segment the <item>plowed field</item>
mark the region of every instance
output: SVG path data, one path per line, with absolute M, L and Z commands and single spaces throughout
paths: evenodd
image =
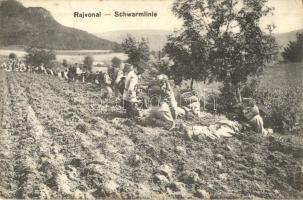
M 303 197 L 294 175 L 303 156 L 303 148 L 290 138 L 274 136 L 266 138 L 254 133 L 244 133 L 238 136 L 227 139 L 212 140 L 205 138 L 197 138 L 193 140 L 187 140 L 178 132 L 170 132 L 158 127 L 143 127 L 131 120 L 126 118 L 124 111 L 112 101 L 101 99 L 100 90 L 94 86 L 80 83 L 70 83 L 51 76 L 25 73 L 9 72 L 0 71 L 0 198 L 128 198 L 150 198 L 155 199 L 205 197 L 220 198 L 298 198 Z

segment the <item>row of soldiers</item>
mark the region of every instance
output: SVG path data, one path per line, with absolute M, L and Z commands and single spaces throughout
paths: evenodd
M 0 64 L 0 69 L 2 69 L 8 71 L 26 72 L 42 74 L 46 74 L 56 76 L 65 79 L 69 81 L 76 81 L 87 82 L 96 83 L 101 82 L 104 80 L 108 79 L 108 73 L 106 72 L 101 72 L 95 73 L 82 70 L 80 65 L 76 63 L 72 65 L 65 67 L 65 69 L 51 69 L 46 67 L 42 64 L 38 66 L 33 66 L 25 63 L 23 60 L 19 59 L 10 59 Z
M 42 65 L 38 67 L 33 67 L 26 65 L 20 60 L 14 59 L 10 59 L 7 63 L 1 64 L 1 68 L 10 71 L 17 71 L 39 73 L 53 75 L 71 81 L 77 80 L 83 82 L 88 82 L 100 84 L 106 89 L 105 97 L 114 97 L 118 98 L 122 95 L 122 104 L 127 113 L 128 117 L 142 117 L 142 113 L 137 104 L 142 104 L 142 99 L 139 100 L 138 95 L 138 87 L 141 77 L 144 72 L 143 68 L 126 63 L 122 63 L 118 58 L 112 58 L 112 66 L 105 72 L 94 73 L 82 71 L 79 64 L 71 65 L 63 71 L 54 71 L 51 69 L 46 68 Z M 189 116 L 189 114 L 199 116 L 200 112 L 200 103 L 199 99 L 195 93 L 191 93 L 192 95 L 186 98 L 186 101 L 180 102 L 178 104 L 173 89 L 167 76 L 163 74 L 156 76 L 156 82 L 161 93 L 162 98 L 159 99 L 159 105 L 157 109 L 151 111 L 146 115 L 148 119 L 153 118 L 157 119 L 171 129 L 175 129 L 175 122 L 178 116 L 183 115 Z M 257 106 L 253 101 L 249 101 L 243 110 L 244 115 L 251 124 L 254 130 L 258 132 L 265 133 L 265 130 L 263 126 L 263 120 L 260 114 Z M 144 95 L 143 102 L 150 100 L 148 95 Z
M 10 59 L 6 62 L 4 62 L 0 65 L 0 69 L 2 69 L 8 71 L 18 71 L 23 72 L 27 71 L 27 66 L 22 60 L 18 59 Z
M 157 83 L 160 87 L 162 98 L 161 97 L 159 107 L 155 110 L 149 110 L 148 114 L 145 116 L 145 120 L 152 121 L 153 118 L 159 121 L 159 122 L 170 130 L 175 129 L 176 125 L 176 119 L 180 116 L 186 116 L 193 115 L 197 117 L 201 117 L 202 112 L 200 110 L 201 106 L 200 101 L 197 94 L 193 90 L 187 97 L 181 96 L 181 101 L 177 102 L 175 94 L 173 89 L 167 76 L 163 74 L 159 74 L 156 78 Z M 139 82 L 142 71 L 138 68 L 136 72 L 131 65 L 127 64 L 126 63 L 124 72 L 126 73 L 125 88 L 124 86 L 123 99 L 124 106 L 129 116 L 137 116 L 142 117 L 137 107 L 138 99 L 137 100 L 136 86 Z M 241 115 L 245 118 L 248 123 L 247 125 L 253 130 L 257 132 L 262 134 L 267 135 L 268 131 L 264 127 L 263 120 L 260 114 L 259 108 L 256 103 L 253 99 L 248 98 L 244 100 L 241 111 L 242 113 Z M 120 79 L 117 79 L 116 82 L 118 83 Z
M 197 94 L 193 91 L 188 96 L 178 103 L 175 96 L 173 88 L 170 83 L 167 76 L 163 74 L 161 74 L 156 77 L 157 84 L 159 85 L 163 98 L 160 99 L 159 109 L 154 110 L 150 110 L 146 116 L 146 120 L 156 119 L 160 121 L 167 127 L 171 130 L 175 128 L 176 124 L 176 119 L 181 115 L 186 115 L 184 116 L 193 115 L 200 117 L 201 112 L 200 109 L 200 101 Z M 139 82 L 141 74 L 145 71 L 139 69 L 138 67 L 135 71 L 132 65 L 125 64 L 124 73 L 126 76 L 124 89 L 123 94 L 123 104 L 129 116 L 137 116 L 141 117 L 140 113 L 137 107 L 138 99 L 137 97 L 136 86 Z M 260 114 L 259 108 L 254 100 L 250 98 L 245 99 L 242 105 L 242 113 L 251 129 L 257 132 L 262 134 L 267 135 L 268 131 L 264 127 L 263 120 Z M 118 66 L 117 70 L 115 83 L 118 84 L 123 74 Z

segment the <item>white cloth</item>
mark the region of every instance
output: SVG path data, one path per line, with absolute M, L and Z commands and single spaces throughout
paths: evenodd
M 250 123 L 253 127 L 254 131 L 261 133 L 266 135 L 267 133 L 268 132 L 264 129 L 264 125 L 263 120 L 259 113 L 259 109 L 257 105 L 253 106 L 254 107 L 244 109 L 244 116 L 248 119 Z
M 123 100 L 125 100 L 131 102 L 137 102 L 136 91 L 136 86 L 138 83 L 138 77 L 134 71 L 130 71 L 127 75 L 125 81 L 125 86 L 123 96 Z
M 165 80 L 161 86 L 161 90 L 165 93 L 166 97 L 168 97 L 169 102 L 172 112 L 174 118 L 176 119 L 177 117 L 177 107 L 178 109 L 176 98 L 175 100 L 175 96 L 172 88 L 169 82 L 166 79 L 166 82 Z
M 103 77 L 104 78 L 104 82 L 106 85 L 110 85 L 111 83 L 111 78 L 110 77 L 106 72 Z
M 190 104 L 187 106 L 194 114 L 199 114 L 200 112 L 200 102 L 194 102 Z
M 163 122 L 173 122 L 174 120 L 172 115 L 170 109 L 169 105 L 166 103 L 164 103 L 160 106 L 158 116 L 160 120 L 163 120 Z
M 81 67 L 76 67 L 76 74 L 78 75 L 82 74 L 83 71 L 79 68 Z
M 265 135 L 267 134 L 267 132 L 264 128 L 263 121 L 262 117 L 259 115 L 257 115 L 253 117 L 250 121 L 250 122 L 253 127 L 254 131 L 258 132 L 256 133 L 261 133 Z

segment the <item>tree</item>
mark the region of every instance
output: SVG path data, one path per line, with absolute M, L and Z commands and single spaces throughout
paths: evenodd
M 169 36 L 168 41 L 165 47 L 165 50 L 173 61 L 174 65 L 170 70 L 175 81 L 178 85 L 184 80 L 191 79 L 191 90 L 193 87 L 193 83 L 198 80 L 205 81 L 207 80 L 209 73 L 208 69 L 207 56 L 208 53 L 206 41 L 201 37 L 197 33 L 196 31 L 190 28 L 181 32 L 175 32 L 175 35 Z
M 288 45 L 284 50 L 282 53 L 284 60 L 292 62 L 301 62 L 303 59 L 303 33 L 298 33 L 297 36 L 296 41 L 290 41 Z
M 14 53 L 10 53 L 9 55 L 9 59 L 17 59 L 17 55 Z
M 163 57 L 156 60 L 152 60 L 154 61 L 151 63 L 154 68 L 154 75 L 159 74 L 159 73 L 162 74 L 166 74 L 169 78 L 173 78 L 174 80 L 174 73 L 172 72 L 172 68 L 173 64 L 171 60 L 167 57 Z
M 84 69 L 88 71 L 91 71 L 92 69 L 93 64 L 94 60 L 92 56 L 86 56 L 84 59 L 83 63 L 84 65 Z
M 126 39 L 122 42 L 122 47 L 124 52 L 128 55 L 128 59 L 127 62 L 137 67 L 143 62 L 148 62 L 150 59 L 150 48 L 149 48 L 147 40 L 143 38 L 141 38 L 141 41 L 137 41 L 136 38 L 131 35 L 128 35 Z
M 66 67 L 68 66 L 68 63 L 66 59 L 63 59 L 62 64 L 65 68 Z
M 274 27 L 273 25 L 268 26 L 266 30 L 262 31 L 259 25 L 261 18 L 270 13 L 272 9 L 265 5 L 267 0 L 204 0 L 197 1 L 186 0 L 178 0 L 173 5 L 173 12 L 178 18 L 183 19 L 183 25 L 182 29 L 170 36 L 165 48 L 169 56 L 175 63 L 173 69 L 175 78 L 182 80 L 191 79 L 191 88 L 195 80 L 210 81 L 216 80 L 231 85 L 235 92 L 237 101 L 241 102 L 241 88 L 249 76 L 260 74 L 267 63 L 271 62 L 277 54 L 277 45 L 274 38 L 271 33 Z
M 116 57 L 115 57 L 111 60 L 112 62 L 113 67 L 119 67 L 120 66 L 122 62 L 120 58 Z
M 50 64 L 52 60 L 53 61 L 56 60 L 56 55 L 54 51 L 45 49 L 42 49 L 34 47 L 29 47 L 31 48 L 26 49 L 27 54 L 25 55 L 25 59 L 26 63 L 27 63 L 33 66 L 41 66 L 39 65 L 49 66 L 49 62 Z

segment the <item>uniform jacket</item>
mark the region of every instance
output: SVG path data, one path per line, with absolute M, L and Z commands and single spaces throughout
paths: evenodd
M 123 100 L 129 101 L 132 102 L 137 102 L 136 91 L 136 87 L 138 83 L 138 77 L 134 71 L 130 71 L 127 75 L 125 81 L 125 86 L 123 94 Z
M 245 117 L 249 120 L 250 120 L 254 117 L 258 115 L 259 115 L 259 110 L 258 106 L 254 105 L 256 106 L 245 108 L 244 108 L 243 112 Z
M 117 85 L 118 85 L 124 75 L 122 70 L 120 69 L 119 69 L 115 71 L 115 78 L 114 82 L 115 80 L 114 84 Z

